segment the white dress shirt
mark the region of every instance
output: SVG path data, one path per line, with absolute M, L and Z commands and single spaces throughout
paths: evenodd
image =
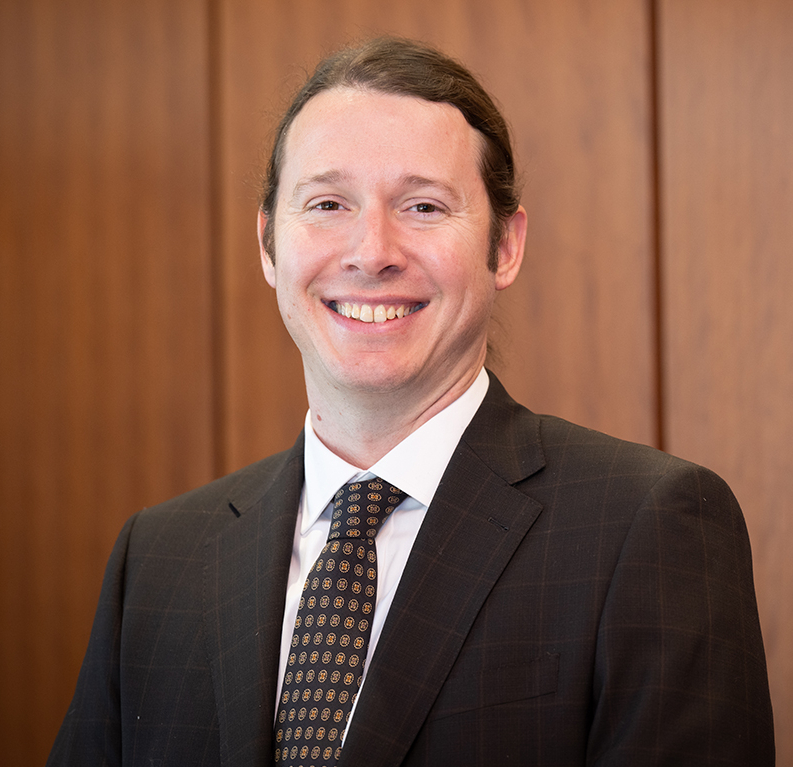
M 313 432 L 310 410 L 305 419 L 305 480 L 297 518 L 287 590 L 282 634 L 276 707 L 277 711 L 300 598 L 307 575 L 327 541 L 331 519 L 333 497 L 340 487 L 354 480 L 378 476 L 409 495 L 382 527 L 376 538 L 378 565 L 378 589 L 362 686 L 406 563 L 424 517 L 459 440 L 484 399 L 490 382 L 483 367 L 474 383 L 456 400 L 417 429 L 366 471 L 347 462 L 328 449 Z M 356 710 L 354 705 L 349 720 Z

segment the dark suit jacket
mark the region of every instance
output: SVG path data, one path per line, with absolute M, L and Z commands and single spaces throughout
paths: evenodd
M 727 486 L 711 472 L 654 450 L 533 413 L 513 402 L 493 376 L 487 397 L 458 445 L 419 533 L 386 622 L 345 745 L 340 765 L 371 767 L 508 764 L 571 767 L 575 765 L 772 765 L 774 760 L 772 717 L 752 577 L 750 548 L 741 511 Z M 260 766 L 271 764 L 275 690 L 286 581 L 303 474 L 302 435 L 292 449 L 133 517 L 123 529 L 110 560 L 90 642 L 73 701 L 51 755 L 49 765 Z

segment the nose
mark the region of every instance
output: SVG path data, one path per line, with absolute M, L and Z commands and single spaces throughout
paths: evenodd
M 342 258 L 342 267 L 349 269 L 356 269 L 369 276 L 378 276 L 390 270 L 401 271 L 406 267 L 406 260 L 403 250 L 400 246 L 400 239 L 397 224 L 386 210 L 372 206 L 362 210 L 353 232 L 349 246 Z

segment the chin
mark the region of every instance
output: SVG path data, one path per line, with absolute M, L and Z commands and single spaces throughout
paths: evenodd
M 380 393 L 385 394 L 399 390 L 409 382 L 413 377 L 403 364 L 390 364 L 384 361 L 373 360 L 370 364 L 360 365 L 352 368 L 345 366 L 340 366 L 336 380 L 342 383 L 343 387 L 359 392 Z

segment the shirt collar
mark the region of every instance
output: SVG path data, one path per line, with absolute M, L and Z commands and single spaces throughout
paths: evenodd
M 481 404 L 489 387 L 489 379 L 483 367 L 474 382 L 461 396 L 413 432 L 378 461 L 368 470 L 363 470 L 342 459 L 325 446 L 312 430 L 310 409 L 305 419 L 305 505 L 300 534 L 307 532 L 318 519 L 338 489 L 353 479 L 368 475 L 377 476 L 398 487 L 426 507 L 430 504 L 459 440 Z

